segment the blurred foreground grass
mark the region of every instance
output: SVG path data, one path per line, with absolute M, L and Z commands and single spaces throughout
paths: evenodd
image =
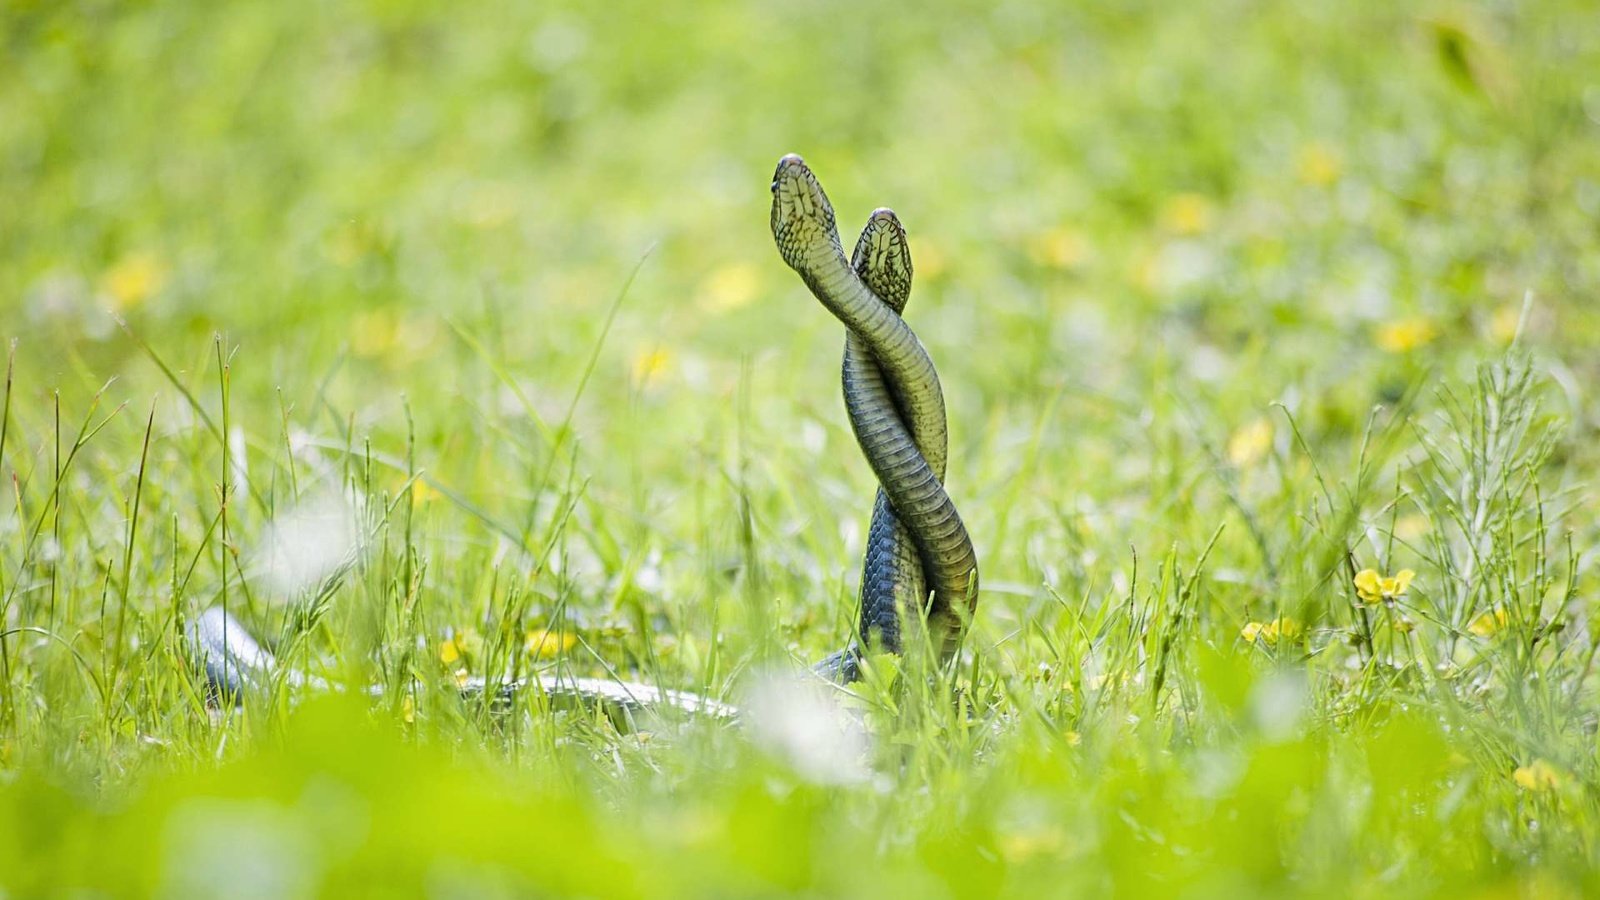
M 1600 825 L 1593 631 L 1600 305 L 1600 20 L 1586 3 L 1124 4 L 555 4 L 451 10 L 410 3 L 5 3 L 0 8 L 0 335 L 17 340 L 0 433 L 0 885 L 19 894 L 87 892 L 282 896 L 308 893 L 847 894 L 1594 894 Z M 840 330 L 775 256 L 766 224 L 770 168 L 783 151 L 802 151 L 828 185 L 847 235 L 875 204 L 893 204 L 910 228 L 919 281 L 908 316 L 940 365 L 953 423 L 951 489 L 977 540 L 987 588 L 959 672 L 880 671 L 836 713 L 785 678 L 846 640 L 872 487 L 836 400 Z M 522 673 L 535 666 L 636 677 L 746 702 L 747 727 L 668 721 L 622 736 L 603 715 L 527 702 L 506 715 L 455 699 L 455 673 Z M 390 701 L 314 700 L 283 686 L 230 713 L 208 711 L 181 639 L 184 621 L 222 601 L 296 663 L 352 685 L 385 684 Z

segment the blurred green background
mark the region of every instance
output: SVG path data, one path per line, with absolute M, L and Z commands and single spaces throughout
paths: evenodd
M 693 893 L 706 877 L 727 894 L 1192 889 L 1201 894 L 1575 890 L 1597 858 L 1591 607 L 1600 354 L 1600 18 L 1587 0 L 1463 3 L 539 3 L 0 3 L 0 336 L 16 341 L 0 456 L 0 615 L 7 629 L 0 807 L 19 843 L 0 880 L 26 895 L 69 884 L 186 895 L 229 875 L 184 875 L 217 815 L 216 858 L 258 859 L 264 896 L 394 885 L 395 892 Z M 449 678 L 523 657 L 739 697 L 762 671 L 811 663 L 847 639 L 872 485 L 837 400 L 841 330 L 772 250 L 767 184 L 780 154 L 801 152 L 830 191 L 847 244 L 872 207 L 892 205 L 908 226 L 917 276 L 908 318 L 940 367 L 952 423 L 951 492 L 976 538 L 986 585 L 953 712 L 937 695 L 866 692 L 868 778 L 822 785 L 735 733 L 702 726 L 653 745 L 594 717 L 527 710 L 510 725 L 454 699 Z M 412 693 L 407 701 L 299 714 L 300 695 L 281 689 L 241 714 L 207 713 L 184 655 L 183 622 L 223 600 L 300 665 Z M 310 511 L 333 555 L 285 579 L 273 543 Z M 1368 611 L 1350 580 L 1361 569 L 1419 572 L 1408 600 Z M 106 881 L 86 877 L 96 845 L 117 848 Z M 1288 618 L 1282 641 L 1241 637 L 1241 629 Z M 394 767 L 387 782 L 352 774 L 367 757 Z M 537 841 L 495 843 L 538 820 Z M 413 806 L 390 790 L 428 784 Z

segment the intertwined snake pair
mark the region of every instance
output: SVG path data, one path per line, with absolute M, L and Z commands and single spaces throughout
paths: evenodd
M 904 230 L 892 210 L 880 209 L 872 213 L 849 261 L 845 258 L 835 225 L 834 212 L 817 179 L 799 156 L 782 157 L 772 181 L 771 227 L 779 252 L 815 295 L 847 328 L 842 370 L 843 392 L 852 429 L 880 484 L 875 501 L 862 574 L 859 639 L 817 665 L 817 671 L 839 682 L 856 679 L 863 648 L 877 647 L 896 654 L 903 649 L 902 621 L 927 623 L 926 639 L 942 660 L 954 652 L 977 599 L 978 571 L 973 544 L 943 485 L 947 459 L 947 426 L 942 390 L 930 356 L 900 316 L 910 295 L 912 265 Z M 541 693 L 634 709 L 668 706 L 721 716 L 736 715 L 735 709 L 689 692 L 667 691 L 637 683 L 547 674 L 524 681 L 494 684 L 479 678 L 462 685 L 462 693 L 510 695 L 536 686 Z M 239 697 L 245 684 L 263 682 L 277 670 L 276 661 L 224 610 L 212 607 L 196 620 L 189 631 L 210 682 L 219 693 Z M 314 677 L 291 671 L 277 675 L 292 684 L 326 687 Z
M 848 262 L 836 230 L 834 212 L 818 180 L 798 155 L 781 158 L 774 176 L 771 224 L 778 251 L 818 298 L 848 329 L 842 368 L 843 392 L 853 431 L 879 482 L 862 574 L 860 637 L 893 653 L 902 650 L 901 619 L 915 620 L 925 612 L 931 644 L 943 657 L 954 650 L 977 597 L 978 575 L 974 546 L 943 484 L 947 458 L 947 426 L 942 391 L 932 360 L 900 314 L 910 295 L 912 265 L 904 230 L 892 210 L 878 209 L 870 217 Z M 854 677 L 859 644 L 825 661 L 820 668 L 845 680 Z

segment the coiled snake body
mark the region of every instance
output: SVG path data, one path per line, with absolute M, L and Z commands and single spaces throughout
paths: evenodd
M 977 600 L 978 572 L 974 546 L 944 486 L 948 437 L 943 395 L 932 360 L 900 314 L 909 298 L 913 270 L 904 230 L 892 210 L 880 209 L 871 214 L 849 261 L 844 256 L 831 206 L 818 180 L 799 156 L 782 157 L 772 180 L 771 228 L 781 257 L 847 329 L 842 366 L 843 395 L 854 434 L 880 484 L 874 504 L 862 574 L 859 638 L 817 665 L 817 671 L 837 682 L 857 678 L 862 650 L 876 646 L 897 654 L 903 647 L 902 621 L 927 622 L 927 640 L 942 659 L 953 653 Z M 736 715 L 736 709 L 696 694 L 613 680 L 548 675 L 496 685 L 479 678 L 462 685 L 463 695 L 493 691 L 503 698 L 534 687 L 544 694 L 636 710 L 665 706 L 723 717 Z M 210 682 L 220 695 L 239 697 L 245 684 L 262 681 L 276 670 L 276 662 L 231 615 L 214 606 L 195 620 L 189 633 Z M 290 671 L 279 674 L 291 684 L 327 687 L 312 676 Z

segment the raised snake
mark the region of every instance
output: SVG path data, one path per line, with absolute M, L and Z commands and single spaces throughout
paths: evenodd
M 976 553 L 965 526 L 943 486 L 948 450 L 947 424 L 941 387 L 931 358 L 900 315 L 909 298 L 913 270 L 904 229 L 891 209 L 876 209 L 869 218 L 850 260 L 845 259 L 832 208 L 817 178 L 798 155 L 781 158 L 772 181 L 771 229 L 780 255 L 847 330 L 842 366 L 843 395 L 852 429 L 880 484 L 875 500 L 862 573 L 858 638 L 814 667 L 824 676 L 843 683 L 857 678 L 862 649 L 876 647 L 896 654 L 903 649 L 902 620 L 927 622 L 927 638 L 942 660 L 954 652 L 979 594 Z M 209 682 L 219 695 L 241 698 L 244 686 L 277 676 L 298 687 L 329 688 L 324 681 L 294 670 L 282 670 L 241 624 L 220 607 L 212 607 L 190 624 L 189 635 Z M 665 706 L 721 717 L 737 716 L 737 709 L 691 692 L 667 690 L 639 683 L 561 675 L 545 675 L 501 684 L 474 677 L 460 686 L 463 696 L 495 692 L 501 700 L 533 688 L 550 697 L 601 703 L 633 712 Z

